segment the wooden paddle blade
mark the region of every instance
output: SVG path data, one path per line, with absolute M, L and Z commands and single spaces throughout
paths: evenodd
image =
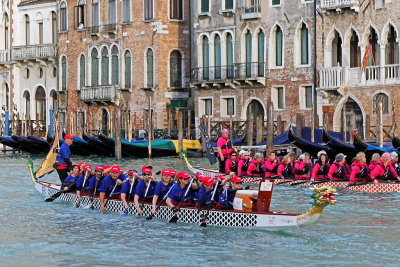
M 61 191 L 59 192 L 58 192 L 49 197 L 50 198 L 45 199 L 45 202 L 51 202 L 58 198 L 63 192 Z
M 207 226 L 206 222 L 201 222 L 200 225 L 200 227 L 206 227 Z
M 152 214 L 147 217 L 146 216 L 146 220 L 152 220 L 153 216 Z
M 178 220 L 178 215 L 174 215 L 169 221 L 169 223 L 176 223 Z

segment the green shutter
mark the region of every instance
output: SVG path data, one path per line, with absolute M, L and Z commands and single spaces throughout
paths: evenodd
M 272 0 L 272 5 L 280 5 L 280 0 Z
M 231 9 L 233 9 L 233 0 L 225 0 L 225 8 L 226 10 Z
M 283 88 L 277 88 L 278 98 L 278 109 L 284 109 L 284 92 Z
M 81 56 L 80 61 L 80 88 L 83 88 L 85 85 L 85 57 L 83 56 Z
M 209 12 L 209 0 L 201 0 L 201 10 L 202 14 L 204 12 Z
M 101 85 L 108 85 L 109 83 L 109 60 L 107 56 L 105 55 L 102 56 L 101 67 L 102 68 L 101 75 Z
M 282 66 L 282 51 L 283 47 L 282 38 L 282 31 L 280 27 L 277 27 L 276 34 L 276 54 L 276 66 Z
M 203 38 L 202 44 L 203 62 L 203 79 L 208 80 L 209 78 L 209 44 L 208 39 L 205 35 Z
M 214 49 L 215 67 L 215 78 L 217 79 L 221 79 L 221 42 L 220 42 L 221 40 L 219 36 L 220 35 L 216 35 L 214 42 Z
M 64 58 L 62 62 L 62 89 L 65 90 L 67 89 L 67 66 L 65 58 Z
M 246 44 L 246 77 L 250 77 L 251 75 L 251 70 L 252 52 L 252 37 L 250 32 L 248 31 L 246 34 L 245 38 Z
M 97 58 L 92 58 L 92 73 L 91 77 L 92 77 L 91 81 L 91 85 L 94 86 L 98 86 L 98 78 L 99 72 L 98 74 L 99 64 L 99 59 Z
M 114 84 L 114 85 L 119 83 L 119 62 L 118 57 L 117 55 L 113 55 L 112 58 L 112 84 Z
M 227 101 L 227 115 L 234 115 L 234 98 L 228 98 Z
M 306 108 L 312 108 L 312 87 L 310 86 L 306 86 L 305 89 L 305 96 L 306 104 Z
M 227 42 L 226 46 L 227 52 L 226 50 L 227 60 L 227 77 L 229 78 L 233 78 L 234 71 L 233 60 L 233 50 L 232 35 L 228 33 L 227 36 L 226 42 Z
M 131 88 L 131 55 L 129 51 L 125 53 L 125 88 Z
M 153 51 L 150 49 L 148 49 L 147 54 L 147 87 L 149 88 L 153 87 L 153 67 L 154 69 L 153 62 Z
M 303 25 L 301 29 L 301 65 L 308 64 L 308 30 L 305 24 L 303 22 Z
M 264 68 L 265 64 L 264 59 L 265 48 L 264 45 L 265 35 L 263 31 L 260 31 L 258 35 L 258 76 L 262 77 L 263 75 L 264 77 Z

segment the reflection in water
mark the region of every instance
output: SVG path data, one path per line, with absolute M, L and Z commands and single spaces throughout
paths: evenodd
M 114 213 L 102 213 L 98 211 L 81 208 L 74 208 L 71 204 L 58 201 L 51 203 L 45 203 L 42 196 L 35 190 L 30 181 L 25 157 L 17 155 L 2 155 L 0 173 L 0 249 L 1 253 L 0 266 L 15 265 L 19 266 L 92 265 L 111 266 L 120 265 L 222 265 L 232 266 L 255 265 L 321 265 L 334 263 L 339 264 L 398 264 L 400 257 L 396 250 L 400 246 L 399 213 L 400 199 L 398 194 L 381 194 L 371 195 L 354 192 L 343 192 L 337 198 L 338 204 L 327 208 L 319 220 L 313 226 L 297 227 L 276 231 L 266 231 L 220 227 L 201 228 L 197 225 L 181 224 L 172 225 L 162 220 L 155 219 L 148 221 L 141 217 L 130 216 L 124 217 Z M 303 187 L 289 187 L 277 186 L 274 191 L 271 209 L 276 211 L 299 212 L 305 211 L 310 207 L 311 191 Z M 184 163 L 178 157 L 147 160 L 125 159 L 118 164 L 124 169 L 140 169 L 143 164 L 152 164 L 157 171 L 166 168 L 185 169 Z M 77 161 L 82 160 L 93 166 L 107 164 L 114 164 L 114 160 L 103 158 L 73 159 Z M 207 159 L 191 159 L 193 165 L 200 164 L 207 165 Z M 50 174 L 45 180 L 58 181 L 57 174 Z M 34 163 L 37 168 L 43 159 L 35 156 Z

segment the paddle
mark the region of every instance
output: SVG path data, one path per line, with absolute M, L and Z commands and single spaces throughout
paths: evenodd
M 54 194 L 48 198 L 45 199 L 45 202 L 51 202 L 58 198 L 59 197 L 64 193 L 68 193 L 72 191 L 75 184 L 74 182 L 73 184 L 72 184 L 67 188 L 70 188 L 66 191 L 63 189 L 65 188 L 62 184 L 61 187 L 62 187 L 60 191 Z
M 156 213 L 160 207 L 167 198 L 169 193 L 174 185 L 177 183 L 175 182 L 164 196 L 160 203 L 156 206 Z M 151 213 L 147 218 L 146 216 L 146 220 L 152 220 L 152 218 L 153 218 L 155 214 Z
M 290 184 L 290 186 L 292 186 L 304 184 L 310 182 L 310 180 L 305 180 L 301 179 L 300 181 Z
M 150 178 L 149 183 L 146 190 L 143 200 L 140 206 L 140 208 L 143 212 L 144 207 L 144 203 L 146 199 L 149 189 L 151 185 L 151 181 L 152 182 Z M 142 215 L 140 214 L 139 214 L 140 216 Z
M 207 212 L 204 217 L 205 219 L 200 223 L 200 227 L 206 227 L 207 225 L 208 216 L 210 211 L 211 207 L 208 207 Z M 216 182 L 215 187 L 213 191 L 209 206 L 211 206 L 214 200 L 215 195 L 219 182 L 218 180 L 217 183 Z
M 118 185 L 117 181 L 111 192 L 107 198 L 104 204 L 105 209 L 107 206 L 108 200 L 109 202 L 110 197 L 114 192 L 116 188 Z
M 90 204 L 84 208 L 87 208 L 94 209 L 94 206 L 93 199 L 96 194 L 97 188 L 98 183 L 99 179 L 98 180 L 96 176 L 96 181 L 94 190 L 93 194 L 90 198 Z
M 184 201 L 186 196 L 189 191 L 194 179 L 192 178 L 184 195 L 178 207 L 178 211 L 179 211 Z M 175 215 L 169 220 L 169 223 L 176 223 L 178 219 L 178 215 L 177 214 L 173 214 Z
M 126 208 L 124 213 L 123 216 L 127 216 L 128 215 L 128 211 L 130 207 L 130 203 L 129 202 L 131 197 L 132 191 L 133 186 L 136 180 L 136 178 L 133 178 L 132 183 L 130 187 L 128 199 L 127 200 L 128 208 Z
M 295 181 L 295 178 L 293 177 L 287 177 L 289 178 L 285 178 L 284 177 L 285 181 L 279 182 L 275 185 L 278 185 L 286 183 Z
M 89 172 L 87 171 L 86 170 L 84 180 L 82 186 L 82 192 L 85 185 L 87 178 Z M 76 204 L 76 208 L 79 208 L 81 200 L 78 199 L 78 200 Z

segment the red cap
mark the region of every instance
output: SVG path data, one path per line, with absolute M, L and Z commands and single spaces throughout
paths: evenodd
M 64 137 L 64 139 L 74 139 L 74 137 L 72 135 L 68 134 L 67 133 Z
M 80 167 L 83 165 L 86 165 L 84 164 L 86 163 L 82 162 L 77 165 Z
M 120 167 L 120 173 L 123 173 L 123 171 Z
M 165 168 L 162 172 L 162 175 L 170 175 L 170 170 L 166 169 Z
M 91 172 L 92 168 L 90 165 L 85 165 L 84 170 L 85 171 L 90 170 Z
M 198 178 L 202 176 L 202 174 L 201 173 L 197 173 L 194 175 Z
M 153 167 L 149 165 L 144 165 L 142 168 L 142 173 L 146 172 L 143 170 L 145 169 L 152 169 Z M 150 172 L 151 174 L 151 171 Z
M 206 177 L 200 176 L 199 175 L 198 180 L 199 182 L 203 182 L 205 178 Z
M 152 173 L 152 169 L 150 168 L 143 168 L 142 171 L 142 173 L 150 173 L 151 174 Z
M 128 173 L 128 175 L 133 174 L 138 172 L 135 170 L 129 170 Z
M 113 166 L 110 171 L 111 172 L 118 172 L 119 173 L 120 172 L 120 168 L 117 166 Z
M 216 182 L 212 179 L 214 178 L 208 177 L 204 177 L 203 184 L 207 186 L 213 186 Z
M 176 175 L 176 171 L 172 169 L 169 170 L 171 176 L 175 176 Z
M 176 177 L 179 179 L 180 178 L 185 179 L 189 179 L 190 177 L 190 175 L 186 172 L 182 171 L 184 172 L 179 172 Z
M 218 178 L 224 179 L 226 177 L 224 175 L 220 174 L 215 177 Z
M 104 171 L 105 170 L 110 168 L 111 166 L 106 164 L 106 165 L 103 166 Z
M 242 183 L 243 182 L 241 178 L 238 176 L 233 177 L 231 178 L 231 182 Z
M 102 171 L 103 169 L 103 167 L 99 166 L 98 165 L 95 169 L 96 173 L 98 171 Z
M 73 163 L 72 166 L 72 170 L 75 166 L 80 167 L 80 165 L 76 163 Z

